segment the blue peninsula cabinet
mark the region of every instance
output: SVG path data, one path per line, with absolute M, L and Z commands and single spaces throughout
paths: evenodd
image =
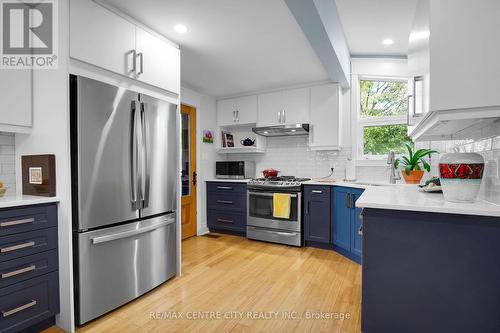
M 332 205 L 332 212 L 331 226 L 332 224 L 331 240 L 334 250 L 361 264 L 362 246 L 362 224 L 360 216 L 361 210 L 355 207 L 356 202 L 365 190 L 361 189 L 336 186 L 333 190 L 331 205 Z
M 362 279 L 362 333 L 383 332 L 388 333 L 405 332 L 409 333 L 432 332 L 449 333 L 470 332 L 495 333 L 500 332 L 500 260 L 500 218 L 483 216 L 364 208 L 363 214 L 363 256 Z

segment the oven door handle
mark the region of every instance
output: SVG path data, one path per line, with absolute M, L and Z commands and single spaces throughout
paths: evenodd
M 248 194 L 251 195 L 262 196 L 267 197 L 271 197 L 275 194 L 273 193 L 261 192 L 257 192 L 249 191 Z M 294 198 L 298 197 L 298 195 L 296 194 L 290 194 L 291 197 Z

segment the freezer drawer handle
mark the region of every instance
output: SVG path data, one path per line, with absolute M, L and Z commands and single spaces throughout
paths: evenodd
M 11 277 L 36 270 L 36 266 L 34 265 L 30 265 L 30 266 L 13 271 L 6 273 L 2 273 L 1 276 L 2 279 L 10 278 Z
M 2 315 L 4 318 L 15 314 L 21 311 L 25 310 L 34 306 L 38 303 L 37 302 L 36 300 L 32 300 L 32 301 L 28 303 L 13 309 L 9 310 L 6 311 L 2 310 Z
M 221 219 L 217 219 L 218 222 L 225 223 L 234 223 L 234 221 L 232 220 Z
M 13 251 L 19 250 L 30 247 L 34 247 L 35 246 L 35 242 L 33 241 L 29 241 L 31 242 L 28 242 L 12 246 L 3 248 L 0 249 L 0 253 L 12 252 Z
M 175 219 L 172 217 L 158 224 L 146 227 L 140 229 L 121 232 L 114 234 L 96 237 L 91 238 L 92 244 L 97 244 L 125 238 L 134 236 L 148 232 L 153 231 L 162 227 L 175 223 Z
M 29 218 L 23 219 L 15 220 L 3 222 L 0 223 L 0 227 L 6 227 L 18 225 L 32 223 L 36 222 L 34 221 L 36 220 L 32 217 L 33 218 Z
M 233 201 L 225 200 L 217 200 L 217 203 L 222 204 L 233 204 Z

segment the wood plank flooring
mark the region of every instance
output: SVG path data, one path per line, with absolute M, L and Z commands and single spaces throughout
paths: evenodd
M 361 272 L 361 266 L 332 251 L 310 248 L 298 248 L 247 240 L 240 237 L 221 235 L 210 235 L 187 239 L 183 243 L 183 275 L 166 283 L 144 296 L 78 329 L 79 332 L 255 332 L 360 332 Z M 343 314 L 349 318 L 309 319 L 305 316 L 307 312 L 322 312 L 331 316 Z M 196 316 L 215 316 L 211 319 L 192 318 Z M 183 316 L 177 319 L 164 318 L 170 316 Z M 47 332 L 58 332 L 50 328 Z

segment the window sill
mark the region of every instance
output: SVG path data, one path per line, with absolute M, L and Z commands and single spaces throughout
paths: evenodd
M 388 167 L 387 160 L 385 159 L 360 159 L 356 160 L 356 166 L 371 166 L 384 167 Z

